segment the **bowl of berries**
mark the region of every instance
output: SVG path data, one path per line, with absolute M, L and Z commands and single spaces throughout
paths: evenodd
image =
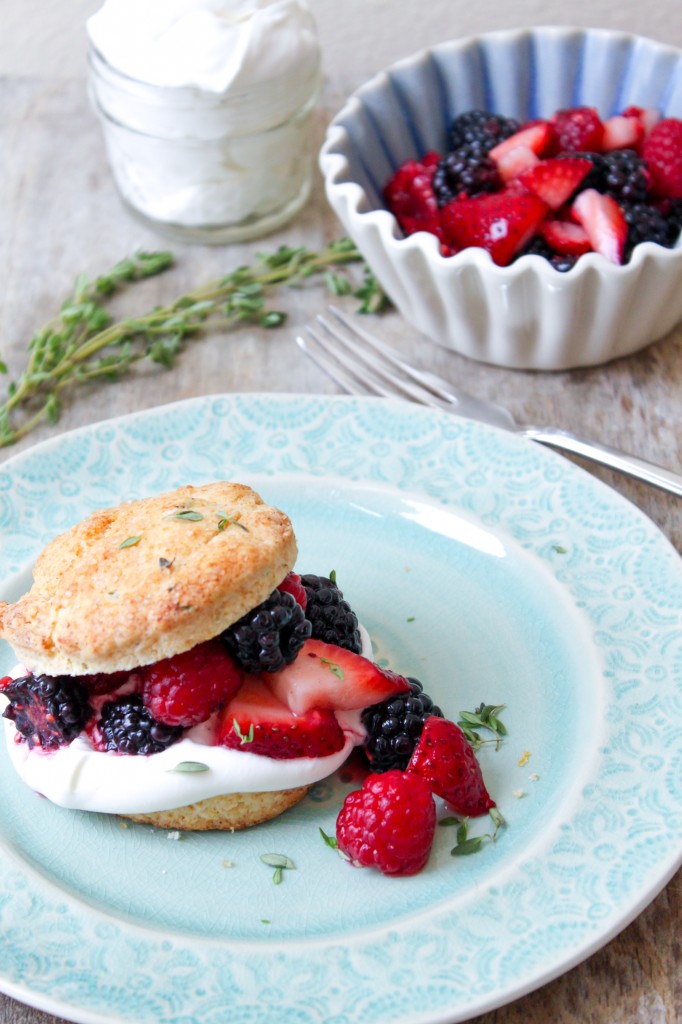
M 320 157 L 328 200 L 391 300 L 410 324 L 436 342 L 479 361 L 515 368 L 557 370 L 598 364 L 633 353 L 668 333 L 682 318 L 682 51 L 645 38 L 607 30 L 539 28 L 491 33 L 444 43 L 392 65 L 354 93 L 329 126 Z

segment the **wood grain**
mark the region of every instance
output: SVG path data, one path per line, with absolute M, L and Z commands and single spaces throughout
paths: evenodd
M 114 191 L 95 119 L 89 109 L 82 82 L 0 77 L 0 356 L 18 374 L 30 334 L 52 313 L 79 271 L 99 272 L 136 248 L 167 248 L 166 243 L 130 218 L 123 210 Z M 506 404 L 518 418 L 573 429 L 682 471 L 682 329 L 636 355 L 602 367 L 563 373 L 520 372 L 476 364 L 418 338 L 394 312 L 373 323 L 374 330 L 414 359 L 460 383 L 474 393 Z M 563 976 L 514 1003 L 477 1018 L 477 1024 L 678 1024 L 682 1019 L 681 941 L 682 877 L 679 873 L 640 916 L 602 949 Z M 296 332 L 326 301 L 319 284 L 282 294 L 282 306 L 290 313 L 287 327 L 272 332 L 250 328 L 193 342 L 174 370 L 147 369 L 122 385 L 86 390 L 65 406 L 58 428 L 43 427 L 15 448 L 0 451 L 0 462 L 56 432 L 124 413 L 200 394 L 231 390 L 331 392 L 334 386 L 299 354 L 292 341 Z M 261 242 L 221 249 L 173 246 L 179 261 L 171 273 L 136 287 L 124 308 L 127 315 L 168 300 L 249 260 L 255 252 L 284 243 L 318 247 L 341 232 L 325 203 L 319 179 L 309 206 L 293 225 Z M 592 471 L 645 511 L 677 548 L 682 551 L 682 506 L 679 500 L 597 468 Z M 0 1024 L 54 1024 L 55 1018 L 0 995 Z M 319 118 L 319 131 L 338 102 L 331 82 Z

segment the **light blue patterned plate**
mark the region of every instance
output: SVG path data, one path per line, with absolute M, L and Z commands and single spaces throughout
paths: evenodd
M 172 841 L 166 833 L 105 816 L 61 810 L 29 791 L 13 774 L 3 746 L 0 756 L 0 989 L 24 1001 L 77 1022 L 156 1024 L 433 1024 L 467 1019 L 533 989 L 582 960 L 625 926 L 659 891 L 681 862 L 682 840 L 682 574 L 679 557 L 650 521 L 616 494 L 560 457 L 505 433 L 434 411 L 382 400 L 303 396 L 229 395 L 192 400 L 64 434 L 0 465 L 1 596 L 14 597 L 27 587 L 29 565 L 47 540 L 95 508 L 192 482 L 231 478 L 249 483 L 291 515 L 300 541 L 299 570 L 326 574 L 332 570 L 376 642 L 377 656 L 405 673 L 417 675 L 450 716 L 483 702 L 506 703 L 507 742 L 481 752 L 482 769 L 509 826 L 472 857 L 451 857 L 452 828 L 439 828 L 429 867 L 415 878 L 392 879 L 347 865 L 322 842 L 318 828 L 332 834 L 338 805 L 353 783 L 344 775 L 316 787 L 302 804 L 273 823 L 239 834 L 188 835 Z M 260 856 L 282 852 L 296 863 L 277 886 Z M 11 666 L 11 652 L 0 647 L 0 673 Z

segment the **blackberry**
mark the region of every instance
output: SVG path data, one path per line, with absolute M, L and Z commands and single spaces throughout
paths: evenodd
M 561 254 L 552 249 L 544 239 L 537 235 L 532 237 L 526 245 L 516 254 L 515 259 L 517 259 L 524 255 L 539 255 L 543 257 L 559 272 L 565 272 L 571 269 L 577 261 L 577 257 L 571 255 Z
M 81 732 L 92 712 L 86 688 L 75 678 L 67 676 L 56 677 L 27 675 L 8 684 L 2 691 L 10 702 L 3 712 L 3 717 L 13 721 L 17 730 L 26 740 L 30 748 L 39 747 L 45 750 L 52 750 L 69 743 Z
M 520 127 L 519 123 L 513 119 L 479 110 L 470 110 L 457 116 L 451 124 L 448 136 L 449 149 L 453 151 L 468 143 L 476 143 L 486 154 L 499 143 L 519 131 Z
M 644 160 L 633 150 L 623 149 L 614 151 L 601 155 L 602 169 L 602 186 L 598 190 L 611 196 L 620 202 L 627 202 L 638 203 L 645 201 L 648 195 L 650 182 L 650 174 Z
M 665 215 L 655 207 L 643 203 L 623 204 L 622 207 L 628 227 L 628 231 L 624 254 L 624 262 L 628 261 L 635 246 L 641 242 L 650 241 L 666 247 L 672 247 L 675 243 L 680 229 L 669 216 Z
M 577 151 L 564 154 L 559 158 L 579 158 L 589 160 L 593 166 L 580 184 L 573 196 L 587 189 L 593 188 L 603 194 L 608 194 L 620 202 L 641 202 L 648 198 L 650 175 L 645 162 L 634 150 L 624 149 L 603 153 Z
M 439 206 L 442 206 L 454 199 L 462 192 L 472 195 L 488 192 L 495 192 L 502 188 L 503 183 L 496 162 L 475 142 L 462 145 L 439 161 L 432 182 L 432 187 Z
M 103 704 L 98 726 L 103 738 L 105 749 L 131 755 L 148 755 L 161 752 L 179 739 L 183 731 L 181 726 L 170 726 L 157 721 L 145 707 L 140 694 L 129 694 Z
M 365 709 L 362 714 L 362 721 L 368 733 L 365 748 L 373 772 L 384 772 L 395 768 L 405 770 L 421 734 L 425 719 L 432 715 L 442 717 L 442 712 L 424 691 L 421 682 L 409 676 L 407 680 L 411 693 L 391 698 Z
M 672 240 L 670 244 L 673 247 L 682 231 L 682 198 L 670 200 L 668 204 L 668 209 L 664 211 L 670 225 L 671 236 Z
M 312 628 L 301 607 L 292 594 L 275 589 L 265 601 L 249 612 L 223 632 L 222 639 L 236 663 L 249 672 L 254 673 L 279 671 L 294 660 L 305 640 L 310 637 Z
M 357 617 L 343 596 L 334 579 L 315 575 L 309 573 L 301 578 L 307 597 L 306 616 L 312 625 L 312 637 L 327 643 L 335 644 L 355 653 L 361 653 L 362 646 Z

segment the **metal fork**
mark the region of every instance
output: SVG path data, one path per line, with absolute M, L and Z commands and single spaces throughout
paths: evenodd
M 399 357 L 391 347 L 372 335 L 334 307 L 329 307 L 330 317 L 318 316 L 314 324 L 305 327 L 305 334 L 295 338 L 299 348 L 326 374 L 348 393 L 407 398 L 420 404 L 442 409 L 513 432 L 523 437 L 600 464 L 682 497 L 682 475 L 607 445 L 580 437 L 558 428 L 519 424 L 507 409 L 495 403 L 479 399 L 461 390 L 448 381 L 429 372 L 412 366 Z

